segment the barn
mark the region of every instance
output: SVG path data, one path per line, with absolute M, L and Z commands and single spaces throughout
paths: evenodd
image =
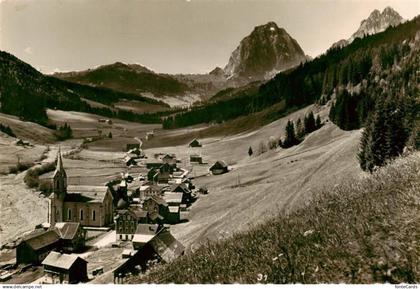
M 189 144 L 189 147 L 202 147 L 201 143 L 196 139 L 192 140 Z
M 211 171 L 213 175 L 217 175 L 222 174 L 228 172 L 228 165 L 223 161 L 218 161 L 209 168 L 210 172 Z
M 37 232 L 22 240 L 16 248 L 16 264 L 40 264 L 49 253 L 53 250 L 60 248 L 61 242 L 59 234 L 54 230 L 47 231 Z
M 80 282 L 84 282 L 88 280 L 87 273 L 87 261 L 80 257 L 76 255 L 72 254 L 63 254 L 53 251 L 43 260 L 42 264 L 44 268 L 45 275 L 44 278 L 44 282 L 52 284 L 75 284 Z

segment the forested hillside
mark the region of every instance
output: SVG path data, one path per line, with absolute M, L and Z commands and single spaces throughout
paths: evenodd
M 160 122 L 159 114 L 150 115 L 148 114 L 135 114 L 128 111 L 113 109 L 105 107 L 93 107 L 81 98 L 87 99 L 107 105 L 110 105 L 122 99 L 131 100 L 161 105 L 163 109 L 169 107 L 164 103 L 137 95 L 119 92 L 103 88 L 97 88 L 68 82 L 44 75 L 39 72 L 32 67 L 8 53 L 0 51 L 0 73 L 1 77 L 0 88 L 0 112 L 19 116 L 22 120 L 33 121 L 42 124 L 47 124 L 46 108 L 89 112 L 109 117 L 116 117 L 128 120 L 147 122 Z

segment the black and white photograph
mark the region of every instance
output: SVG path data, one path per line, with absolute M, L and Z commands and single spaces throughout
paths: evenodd
M 77 286 L 136 286 L 203 284 L 281 285 L 365 285 L 393 288 L 416 289 L 420 282 L 420 0 L 0 0 L 0 286 L 5 289 L 56 287 L 71 283 Z

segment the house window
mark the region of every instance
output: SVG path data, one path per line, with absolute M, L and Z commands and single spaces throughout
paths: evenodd
M 96 219 L 96 213 L 94 209 L 92 212 L 92 220 L 95 221 Z
M 70 208 L 68 210 L 68 220 L 71 220 L 72 218 L 72 212 Z
M 80 211 L 80 220 L 83 221 L 84 217 L 84 213 L 82 208 Z

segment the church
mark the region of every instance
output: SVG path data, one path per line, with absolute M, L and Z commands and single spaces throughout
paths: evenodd
M 49 198 L 49 206 L 48 221 L 51 227 L 60 222 L 77 222 L 86 227 L 103 227 L 113 224 L 113 198 L 108 186 L 67 186 L 67 175 L 63 165 L 60 149 L 58 150 L 56 168 L 52 180 L 52 185 L 53 191 Z

